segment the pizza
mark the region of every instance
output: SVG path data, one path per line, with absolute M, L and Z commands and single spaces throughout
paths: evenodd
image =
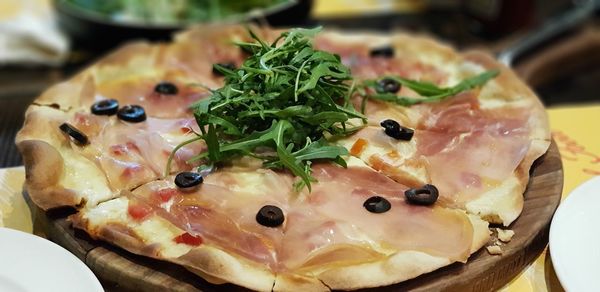
M 483 52 L 458 52 L 429 38 L 404 34 L 349 33 L 295 29 L 288 31 L 231 25 L 197 27 L 178 34 L 171 43 L 130 43 L 107 56 L 69 80 L 47 89 L 27 110 L 25 123 L 16 139 L 26 167 L 26 189 L 35 204 L 45 210 L 68 206 L 78 209 L 70 218 L 74 227 L 130 252 L 178 264 L 214 284 L 231 283 L 259 291 L 354 289 L 383 286 L 407 280 L 455 262 L 466 262 L 470 255 L 489 243 L 489 223 L 508 225 L 519 217 L 532 163 L 547 151 L 551 139 L 544 107 L 534 93 L 508 69 Z

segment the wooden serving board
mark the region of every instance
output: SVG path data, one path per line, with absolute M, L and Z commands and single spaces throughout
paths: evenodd
M 466 264 L 457 263 L 402 283 L 382 288 L 378 291 L 493 291 L 503 286 L 539 255 L 547 245 L 550 221 L 560 201 L 563 182 L 562 164 L 556 144 L 553 141 L 548 152 L 536 161 L 531 171 L 531 179 L 524 195 L 525 199 L 523 213 L 509 228 L 516 231 L 512 241 L 502 246 L 503 253 L 500 257 L 488 254 L 485 248 L 472 255 Z M 180 266 L 132 254 L 117 247 L 91 239 L 84 232 L 72 229 L 65 217 L 70 213 L 64 210 L 47 214 L 37 209 L 39 227 L 51 239 L 69 250 L 86 263 L 103 282 L 107 291 L 225 291 L 245 289 L 232 285 L 212 285 Z

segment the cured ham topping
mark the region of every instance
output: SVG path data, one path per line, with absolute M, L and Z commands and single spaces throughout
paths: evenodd
M 133 104 L 142 106 L 145 110 L 147 115 L 152 117 L 167 118 L 173 118 L 186 117 L 190 115 L 189 105 L 209 95 L 209 92 L 205 89 L 200 87 L 184 86 L 178 86 L 174 83 L 170 83 L 177 88 L 177 93 L 166 94 L 165 92 L 175 92 L 170 89 L 166 90 L 166 86 L 159 86 L 163 93 L 154 90 L 160 85 L 155 78 L 141 79 L 130 78 L 132 79 L 125 79 L 107 80 L 96 84 L 96 100 L 111 99 L 115 99 L 122 105 Z
M 85 133 L 91 137 L 98 135 L 109 122 L 109 119 L 105 116 L 99 116 L 87 113 L 81 112 L 77 112 L 72 119 L 72 124 L 80 130 Z
M 112 118 L 83 113 L 75 115 L 74 121 L 97 134 L 89 136 L 91 149 L 77 149 L 89 159 L 98 162 L 113 187 L 117 190 L 130 189 L 157 178 L 164 174 L 169 156 L 175 147 L 185 140 L 195 136 L 194 122 L 192 118 L 180 119 L 158 119 L 149 117 L 144 123 L 124 123 Z M 174 154 L 170 168 L 172 172 L 188 171 L 198 164 L 186 162 L 192 157 L 204 151 L 205 145 L 201 140 L 187 145 L 181 148 Z M 186 128 L 186 133 L 182 132 L 181 128 Z
M 382 243 L 393 251 L 412 250 L 421 251 L 455 260 L 466 261 L 472 241 L 472 227 L 467 217 L 463 212 L 420 206 L 409 205 L 405 202 L 403 192 L 409 188 L 391 180 L 385 176 L 365 167 L 350 167 L 346 169 L 330 165 L 314 165 L 313 169 L 315 176 L 319 181 L 314 187 L 307 200 L 294 205 L 288 214 L 283 242 L 285 243 L 278 252 L 278 256 L 290 270 L 310 264 L 334 264 L 347 261 L 346 253 L 341 252 L 337 258 L 335 250 L 349 248 L 359 250 L 371 250 L 371 252 L 356 253 L 375 258 L 385 256 L 385 249 L 375 253 Z M 364 202 L 375 195 L 389 202 L 391 208 L 386 213 L 372 213 L 363 207 Z
M 283 231 L 279 228 L 271 228 L 263 226 L 256 222 L 257 211 L 264 205 L 277 205 L 284 209 L 288 209 L 283 202 L 287 200 L 286 187 L 291 191 L 291 178 L 287 175 L 278 175 L 271 171 L 265 171 L 261 174 L 254 170 L 250 173 L 238 170 L 229 170 L 225 169 L 207 176 L 202 186 L 191 192 L 184 192 L 176 188 L 173 178 L 149 183 L 133 191 L 134 198 L 152 206 L 155 213 L 191 235 L 201 237 L 204 243 L 213 243 L 248 259 L 266 264 L 277 270 L 277 258 L 274 250 L 280 243 Z M 247 187 L 251 183 L 257 183 L 265 189 L 258 187 Z M 169 198 L 168 203 L 159 198 Z
M 169 202 L 174 196 L 178 194 L 178 192 L 176 189 L 172 188 L 165 188 L 157 191 L 156 194 L 160 201 L 163 202 Z
M 418 106 L 428 113 L 426 119 L 422 120 L 415 134 L 417 141 L 417 154 L 414 158 L 425 157 L 428 163 L 427 169 L 432 181 L 439 189 L 440 195 L 461 206 L 465 202 L 473 199 L 497 185 L 511 175 L 525 156 L 530 144 L 528 133 L 527 119 L 524 109 L 504 109 L 501 116 L 497 113 L 480 109 L 478 101 L 474 94 L 464 94 L 436 105 Z M 452 166 L 452 171 L 447 171 L 448 166 Z

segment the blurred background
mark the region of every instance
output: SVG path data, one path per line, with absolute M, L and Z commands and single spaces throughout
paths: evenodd
M 600 67 L 600 37 L 598 22 L 598 0 L 332 0 L 255 0 L 237 1 L 215 0 L 0 0 L 0 144 L 0 167 L 22 164 L 13 144 L 14 135 L 21 125 L 26 107 L 38 94 L 51 85 L 67 78 L 123 42 L 134 39 L 168 40 L 173 33 L 195 23 L 204 22 L 236 22 L 251 21 L 274 26 L 317 26 L 349 30 L 406 31 L 429 35 L 462 49 L 476 48 L 486 50 L 514 68 L 535 90 L 548 106 L 599 101 Z

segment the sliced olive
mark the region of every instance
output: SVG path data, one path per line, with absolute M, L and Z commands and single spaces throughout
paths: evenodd
M 401 86 L 400 83 L 393 79 L 389 78 L 385 78 L 383 79 L 382 79 L 377 83 L 376 90 L 379 93 L 396 93 L 400 90 Z
M 370 52 L 370 56 L 373 57 L 379 57 L 390 58 L 394 57 L 394 48 L 390 46 L 386 46 L 384 47 L 380 47 L 371 49 Z
M 76 144 L 80 146 L 83 146 L 89 144 L 89 141 L 87 136 L 73 126 L 67 123 L 64 123 L 59 126 L 60 130 L 64 133 L 70 136 L 72 141 Z
M 119 109 L 117 113 L 117 117 L 122 120 L 125 121 L 135 123 L 142 122 L 146 120 L 146 114 L 144 108 L 138 105 L 126 105 Z
M 236 67 L 235 63 L 231 62 L 227 62 L 229 63 L 220 63 L 216 64 L 227 69 L 231 70 L 235 70 L 236 68 Z M 215 75 L 219 76 L 223 76 L 223 73 L 216 68 L 216 66 L 213 66 L 212 73 Z
M 91 112 L 96 115 L 113 115 L 117 113 L 119 105 L 118 101 L 114 99 L 104 99 L 106 100 L 102 100 L 95 103 L 91 106 Z
M 244 55 L 251 56 L 255 54 L 255 47 L 250 45 L 239 45 L 240 48 Z
M 201 174 L 200 173 L 192 172 L 182 172 L 178 174 L 177 174 L 174 181 L 177 187 L 184 189 L 187 189 L 195 187 L 199 185 L 203 182 L 203 178 Z
M 407 200 L 410 204 L 423 205 L 432 205 L 437 201 L 439 194 L 438 190 L 435 186 L 430 184 L 426 184 L 421 188 L 412 188 L 405 191 L 405 196 Z
M 169 95 L 174 95 L 178 93 L 178 89 L 177 86 L 172 83 L 164 81 L 157 84 L 154 89 L 155 92 L 160 94 Z
M 279 226 L 283 223 L 285 218 L 283 212 L 279 207 L 271 205 L 264 205 L 258 212 L 256 216 L 256 221 L 260 224 L 264 226 L 271 227 L 275 227 Z
M 373 196 L 366 200 L 363 205 L 365 209 L 366 209 L 370 212 L 375 213 L 383 213 L 388 211 L 391 209 L 391 205 L 389 201 L 386 199 L 382 197 L 378 196 Z
M 379 124 L 384 128 L 385 134 L 389 136 L 398 140 L 402 140 L 409 141 L 411 140 L 414 134 L 414 130 L 406 127 L 401 126 L 398 122 L 390 119 L 386 119 Z

